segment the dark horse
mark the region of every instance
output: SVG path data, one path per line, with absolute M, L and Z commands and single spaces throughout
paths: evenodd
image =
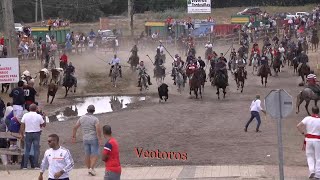
M 280 57 L 281 59 L 281 55 L 277 55 L 276 59 L 275 57 L 272 64 L 274 72 L 275 72 L 275 76 L 278 76 L 278 74 L 280 71 L 282 63 Z
M 68 92 L 70 89 L 70 88 L 74 87 L 74 92 L 73 90 L 74 94 L 76 92 L 76 88 L 77 84 L 76 79 L 73 77 L 72 76 L 70 73 L 66 73 L 63 81 L 63 86 L 65 87 L 66 93 L 65 92 L 65 97 L 67 97 Z
M 319 44 L 319 38 L 316 31 L 314 31 L 312 37 L 311 36 L 311 41 L 312 47 L 311 45 L 312 48 L 312 52 L 314 48 L 316 52 L 317 51 Z
M 245 80 L 245 72 L 244 67 L 238 67 L 237 72 L 235 72 L 235 78 L 237 85 L 237 90 L 239 90 L 240 85 L 241 87 L 241 94 L 243 91 Z
M 190 90 L 189 94 L 191 95 L 191 91 L 194 91 L 194 93 L 196 97 L 197 100 L 198 98 L 198 90 L 201 98 L 202 100 L 201 84 L 201 71 L 197 70 L 195 72 L 190 75 L 189 86 L 190 86 Z
M 272 73 L 271 72 L 270 67 L 266 64 L 265 64 L 261 66 L 260 72 L 261 82 L 263 86 L 264 84 L 266 88 L 267 84 L 268 75 Z
M 130 64 L 131 68 L 131 69 L 134 73 L 136 70 L 136 68 L 139 63 L 139 57 L 137 55 L 133 55 L 129 58 L 128 63 Z
M 225 98 L 226 92 L 227 82 L 227 78 L 223 71 L 220 70 L 215 73 L 214 84 L 216 86 L 217 90 L 218 99 L 220 99 L 220 88 L 223 89 L 223 98 Z
M 310 101 L 313 100 L 315 101 L 315 106 L 317 106 L 317 101 L 320 100 L 320 96 L 313 92 L 313 90 L 307 87 L 308 88 L 305 88 L 302 92 L 301 90 L 297 97 L 296 108 L 296 112 L 298 115 L 299 111 L 299 108 L 300 104 L 304 101 L 306 101 L 306 103 L 305 107 L 308 114 L 309 116 L 310 114 L 308 108 Z
M 305 83 L 305 77 L 307 77 L 310 73 L 310 67 L 308 67 L 306 63 L 303 63 L 300 68 L 301 69 L 298 69 L 299 76 L 302 78 L 303 84 Z
M 164 67 L 157 65 L 156 64 L 154 72 L 156 80 L 159 84 L 163 83 L 163 82 L 165 78 L 165 71 Z

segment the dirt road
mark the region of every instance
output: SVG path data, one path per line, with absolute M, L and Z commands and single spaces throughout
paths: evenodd
M 295 97 L 302 88 L 297 86 L 301 79 L 293 74 L 293 70 L 286 68 L 276 77 L 270 77 L 267 88 L 262 87 L 259 77 L 252 75 L 250 67 L 243 94 L 236 90 L 235 82 L 229 74 L 229 86 L 227 92 L 226 99 L 218 100 L 216 94 L 216 90 L 207 83 L 202 100 L 197 100 L 189 97 L 187 87 L 181 96 L 172 84 L 171 77 L 167 76 L 165 82 L 169 84 L 170 97 L 167 103 L 158 103 L 156 94 L 157 87 L 153 78 L 154 84 L 147 93 L 150 100 L 137 103 L 130 109 L 112 113 L 97 115 L 103 125 L 108 123 L 112 126 L 114 135 L 120 143 L 121 163 L 125 165 L 137 166 L 142 165 L 183 165 L 250 164 L 273 165 L 277 164 L 277 149 L 276 122 L 268 116 L 266 119 L 262 117 L 261 133 L 255 133 L 255 121 L 249 128 L 247 134 L 243 130 L 244 126 L 249 117 L 249 107 L 252 99 L 259 93 L 263 99 L 272 89 L 283 88 Z M 110 93 L 123 94 L 140 94 L 136 85 L 136 75 L 131 73 L 128 68 L 124 67 L 124 77 L 117 88 L 113 88 L 107 75 L 109 68 L 103 60 L 111 60 L 112 52 L 106 55 L 100 54 L 94 55 L 71 56 L 71 60 L 75 66 L 79 84 L 79 89 L 75 96 L 85 96 L 95 94 L 106 94 Z M 284 122 L 283 136 L 285 165 L 306 166 L 305 154 L 301 150 L 303 138 L 296 130 L 296 124 L 307 114 L 303 108 L 298 116 L 293 112 Z M 76 166 L 83 166 L 83 155 L 81 137 L 79 133 L 78 138 L 79 142 L 71 145 L 71 130 L 77 118 L 71 121 L 50 123 L 43 131 L 41 143 L 42 154 L 47 147 L 46 138 L 48 134 L 57 133 L 61 137 L 62 145 L 70 149 L 76 162 Z M 145 150 L 187 153 L 187 160 L 177 160 L 142 158 L 138 158 L 135 152 L 135 148 L 141 148 Z M 52 106 L 45 103 L 46 88 L 37 88 L 40 92 L 39 103 L 48 114 L 52 113 L 57 109 L 72 103 L 72 98 L 63 99 L 64 88 L 60 88 L 56 99 Z M 22 61 L 21 70 L 29 69 L 33 74 L 40 69 L 40 63 L 35 61 Z M 149 74 L 152 75 L 152 66 L 150 61 L 146 59 L 147 52 L 152 58 L 156 53 L 139 51 L 139 57 L 146 62 Z M 128 52 L 120 52 L 119 55 L 124 65 L 128 56 Z M 214 47 L 216 52 L 226 52 L 229 46 Z M 166 63 L 167 71 L 171 70 L 171 60 L 168 55 Z M 315 64 L 317 56 L 313 53 L 309 57 Z M 200 56 L 204 55 L 204 47 L 198 50 Z M 177 52 L 169 52 L 173 55 Z

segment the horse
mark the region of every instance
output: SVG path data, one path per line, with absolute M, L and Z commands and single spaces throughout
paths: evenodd
M 197 100 L 198 98 L 198 90 L 201 98 L 202 100 L 201 84 L 200 77 L 201 79 L 200 75 L 201 77 L 200 73 L 202 73 L 198 70 L 195 70 L 195 72 L 190 74 L 190 78 L 189 83 L 190 89 L 189 93 L 191 97 L 191 93 L 193 90 L 196 97 Z
M 52 73 L 50 82 L 50 84 L 53 80 L 56 84 L 61 85 L 62 81 L 63 75 L 64 70 L 61 68 L 53 68 L 55 69 L 51 69 L 51 73 Z
M 221 71 L 217 71 L 215 74 L 214 81 L 214 85 L 216 86 L 217 90 L 218 99 L 220 99 L 220 88 L 223 89 L 223 98 L 225 98 L 226 92 L 227 82 L 227 78 L 224 73 L 224 72 L 220 70 Z
M 263 64 L 265 65 L 262 65 L 260 69 L 260 73 L 261 81 L 262 85 L 265 85 L 266 88 L 267 84 L 268 76 L 270 73 L 270 69 L 268 65 L 267 64 Z
M 180 94 L 182 93 L 182 90 L 185 86 L 183 75 L 181 71 L 179 71 L 176 67 L 174 68 L 175 82 L 178 88 L 179 89 L 177 89 Z
M 278 74 L 281 70 L 282 61 L 281 60 L 279 55 L 275 58 L 274 59 L 272 64 L 273 68 L 273 69 L 275 73 L 275 76 L 278 76 Z
M 304 40 L 302 44 L 302 48 L 305 53 L 308 54 L 309 46 L 309 45 L 308 41 Z M 300 52 L 301 52 L 301 51 L 300 50 Z
M 157 65 L 156 65 L 154 71 L 155 77 L 157 82 L 160 84 L 164 81 L 165 77 L 165 69 L 162 64 L 161 66 Z
M 317 33 L 313 33 L 313 34 L 311 38 L 311 46 L 312 44 L 311 48 L 313 52 L 313 49 L 315 49 L 315 53 L 317 51 L 319 44 L 319 36 L 318 38 Z
M 47 85 L 49 78 L 50 75 L 48 69 L 45 68 L 40 71 L 39 72 L 40 76 L 39 80 L 40 79 L 39 85 L 40 87 L 43 83 L 43 85 Z
M 113 87 L 116 87 L 116 81 L 119 75 L 120 71 L 120 69 L 119 64 L 115 64 L 113 68 L 112 67 L 111 76 L 111 82 L 113 83 Z
M 297 72 L 298 74 L 298 68 L 299 64 L 298 59 L 297 57 L 294 57 L 292 61 L 295 75 Z
M 7 93 L 10 86 L 10 83 L 2 83 L 1 86 L 2 88 L 1 93 L 5 93 L 3 92 Z M 5 89 L 7 90 L 4 90 Z
M 252 73 L 253 75 L 255 71 L 256 72 L 258 70 L 260 58 L 258 55 L 258 54 L 255 53 L 253 56 L 251 62 L 252 60 L 251 64 L 252 62 L 253 69 Z
M 239 90 L 240 85 L 241 87 L 241 94 L 243 91 L 245 80 L 245 72 L 244 67 L 238 67 L 238 68 L 234 75 L 235 75 L 235 78 L 237 86 L 237 90 Z
M 130 65 L 130 67 L 133 73 L 134 72 L 136 71 L 136 68 L 139 63 L 139 56 L 133 55 L 129 58 L 128 62 Z
M 212 48 L 207 48 L 205 52 L 205 59 L 207 60 L 207 64 L 209 62 L 208 57 L 208 56 L 213 54 L 213 52 Z
M 317 106 L 317 101 L 320 100 L 320 96 L 313 92 L 313 90 L 309 88 L 306 88 L 299 92 L 298 96 L 297 94 L 296 109 L 296 114 L 300 113 L 299 112 L 299 108 L 302 102 L 305 101 L 306 101 L 306 103 L 305 107 L 308 114 L 309 116 L 310 114 L 308 108 L 310 101 L 313 100 L 315 101 L 315 106 Z
M 52 98 L 50 103 L 51 105 L 55 97 L 56 93 L 58 89 L 58 85 L 55 83 L 50 83 L 48 86 L 47 99 L 47 103 L 49 103 L 49 97 L 52 96 Z
M 144 72 L 142 72 L 141 75 L 141 85 L 140 90 L 141 92 L 147 90 L 148 88 L 147 81 L 148 83 L 147 74 Z
M 63 83 L 63 87 L 64 86 L 66 91 L 64 92 L 66 92 L 64 97 L 67 97 L 68 91 L 69 93 L 70 88 L 74 87 L 74 91 L 73 91 L 75 94 L 76 90 L 77 82 L 74 76 L 73 78 L 72 75 L 70 73 L 66 73 L 64 77 Z
M 308 67 L 306 63 L 303 63 L 300 68 L 301 69 L 298 69 L 299 76 L 302 78 L 303 84 L 305 83 L 305 77 L 307 77 L 310 73 L 310 67 Z

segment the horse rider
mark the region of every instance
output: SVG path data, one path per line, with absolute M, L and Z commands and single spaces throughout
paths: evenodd
M 275 35 L 272 40 L 276 46 L 277 44 L 278 46 L 279 41 L 279 37 L 278 39 L 277 35 Z
M 209 40 L 205 46 L 206 49 L 211 49 L 212 51 L 213 46 L 211 42 Z
M 158 49 L 157 48 L 157 53 L 155 57 L 155 62 L 152 64 L 155 66 L 154 71 L 154 75 L 153 77 L 157 76 L 156 75 L 157 66 L 158 68 L 159 66 L 165 75 L 165 67 L 163 66 L 164 62 L 160 54 L 160 50 Z
M 193 63 L 194 59 L 195 59 L 193 55 L 189 54 L 186 60 L 186 66 L 188 66 Z
M 260 61 L 261 65 L 258 70 L 258 76 L 262 75 L 261 74 L 261 70 L 263 66 L 267 66 L 267 68 L 269 72 L 270 76 L 272 76 L 270 68 L 268 62 L 268 57 L 264 55 L 263 56 L 262 54 L 261 59 Z
M 217 63 L 215 63 L 215 70 L 216 74 L 215 72 L 216 75 L 219 70 L 220 71 L 225 75 L 227 82 L 227 86 L 229 85 L 228 82 L 228 74 L 226 66 L 227 60 L 224 58 L 223 53 L 221 53 L 219 59 Z
M 137 45 L 134 45 L 130 52 L 132 53 L 132 56 L 139 56 L 137 55 L 138 51 Z
M 176 77 L 174 69 L 176 69 L 176 70 L 181 72 L 179 73 L 182 73 L 184 81 L 185 84 L 186 80 L 186 75 L 184 71 L 183 72 L 183 68 L 185 63 L 186 62 L 182 61 L 181 57 L 178 56 L 178 54 L 175 55 L 175 60 L 172 64 L 172 75 L 173 79 L 172 80 L 174 81 L 174 85 L 176 85 L 175 78 L 176 80 Z
M 285 58 L 285 51 L 286 51 L 282 44 L 280 44 L 278 49 L 280 54 L 281 54 L 281 59 L 283 65 L 283 61 Z M 283 67 L 283 66 L 282 65 L 282 67 Z
M 303 63 L 304 64 L 309 68 L 311 67 L 308 65 L 309 60 L 308 57 L 304 51 L 302 51 L 298 57 L 297 59 L 299 63 L 298 67 L 298 71 L 299 71 Z
M 60 58 L 60 64 L 64 65 L 61 67 L 60 65 L 60 68 L 63 68 L 65 70 L 68 64 L 68 57 L 65 52 L 64 50 L 63 53 L 61 57 Z
M 145 74 L 147 78 L 149 86 L 150 85 L 152 85 L 150 78 L 151 77 L 147 74 L 147 70 L 145 66 L 144 67 L 144 62 L 142 61 L 141 60 L 137 68 L 137 69 L 139 73 L 138 82 L 138 86 L 136 87 L 141 87 L 141 82 L 142 74 Z
M 205 64 L 205 63 L 201 58 L 199 55 L 197 62 L 198 63 L 199 63 L 200 72 L 201 70 L 204 75 L 205 83 L 206 81 L 206 74 L 205 69 L 204 69 L 206 65 Z
M 164 49 L 165 50 L 161 42 L 160 44 L 157 48 L 157 52 L 159 50 L 161 55 L 165 54 L 164 53 Z
M 237 56 L 237 52 L 236 54 L 235 48 L 232 48 L 231 52 L 230 53 L 230 61 L 229 59 L 228 66 L 229 70 L 231 70 L 231 65 L 236 58 Z
M 122 73 L 121 69 L 120 60 L 117 56 L 116 54 L 115 54 L 113 59 L 109 62 L 109 66 L 110 64 L 111 66 L 109 73 L 109 77 L 111 77 L 111 74 L 113 69 L 116 64 L 119 66 L 119 74 L 122 79 Z
M 316 76 L 313 71 L 310 71 L 310 73 L 307 77 L 307 81 L 308 87 L 312 90 L 319 96 L 320 96 L 320 87 L 317 83 Z
M 249 65 L 250 67 L 252 63 L 252 59 L 255 54 L 259 56 L 260 56 L 260 51 L 259 47 L 257 43 L 254 43 L 252 48 L 250 58 Z
M 75 84 L 75 88 L 77 84 L 77 80 L 75 76 L 75 68 L 72 64 L 72 62 L 69 62 L 69 65 L 66 67 L 65 74 L 69 74 L 71 77 L 71 78 Z M 64 82 L 66 80 L 66 76 L 64 76 Z
M 246 80 L 247 78 L 247 72 L 245 66 L 246 68 L 246 63 L 245 59 L 239 56 L 238 57 L 235 61 L 236 69 L 235 67 L 236 71 L 235 73 L 237 73 L 239 68 L 243 68 L 244 70 L 244 76 Z
M 265 46 L 270 43 L 270 39 L 269 39 L 268 35 L 265 35 L 264 40 L 263 38 L 264 46 Z

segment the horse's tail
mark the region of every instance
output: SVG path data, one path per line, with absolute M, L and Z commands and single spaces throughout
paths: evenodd
M 296 111 L 298 114 L 298 107 L 299 107 L 302 94 L 302 92 L 301 90 L 297 96 L 296 101 Z

